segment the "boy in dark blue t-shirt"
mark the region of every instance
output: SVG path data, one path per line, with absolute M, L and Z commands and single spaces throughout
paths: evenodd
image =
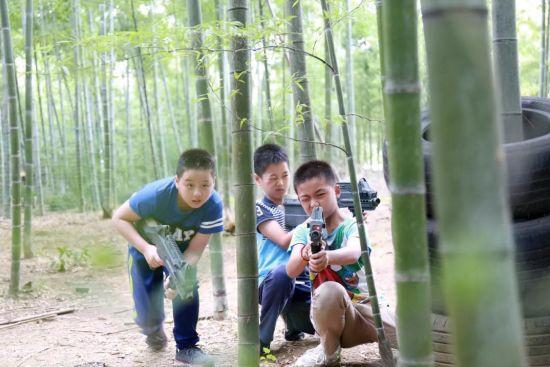
M 146 342 L 154 350 L 164 349 L 167 339 L 163 329 L 164 311 L 163 263 L 158 254 L 155 246 L 148 243 L 138 232 L 134 224 L 141 219 L 151 218 L 162 224 L 169 225 L 172 229 L 185 262 L 191 265 L 196 265 L 212 234 L 223 231 L 223 205 L 220 196 L 214 191 L 215 169 L 214 159 L 207 151 L 200 149 L 191 149 L 181 153 L 175 177 L 169 177 L 150 183 L 131 196 L 113 215 L 113 223 L 118 232 L 129 241 L 129 273 L 136 314 L 135 320 L 147 337 Z M 174 324 L 173 332 L 177 347 L 176 360 L 193 365 L 209 365 L 213 363 L 212 358 L 200 350 L 197 346 L 199 339 L 196 329 L 199 307 L 198 291 L 196 286 L 192 300 L 183 301 L 179 296 L 172 300 Z

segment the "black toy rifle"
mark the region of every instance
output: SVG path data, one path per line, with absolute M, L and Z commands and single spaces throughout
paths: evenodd
M 308 223 L 311 251 L 311 253 L 317 253 L 321 251 L 322 247 L 322 231 L 325 226 L 323 215 L 323 211 L 322 207 L 318 206 L 313 209 L 310 219 Z
M 323 230 L 325 226 L 323 215 L 323 211 L 322 207 L 318 206 L 313 208 L 313 210 L 308 223 L 310 243 L 311 253 L 313 254 L 317 253 L 321 251 L 323 246 L 322 239 L 323 241 Z M 313 283 L 316 276 L 314 272 L 310 271 L 309 273 L 311 292 L 313 298 Z
M 284 202 L 285 214 L 285 224 L 287 230 L 291 230 L 300 224 L 306 221 L 308 217 L 297 199 L 290 198 L 286 198 Z M 358 183 L 358 187 L 362 210 L 375 210 L 380 202 L 376 191 L 372 189 L 365 178 L 361 178 Z M 337 204 L 341 208 L 347 207 L 355 217 L 355 211 L 353 201 L 353 196 L 351 190 L 351 184 L 348 182 L 339 182 L 338 184 L 342 190 Z
M 149 219 L 139 224 L 138 229 L 139 233 L 149 242 L 155 245 L 159 256 L 162 260 L 167 271 L 170 277 L 169 287 L 175 290 L 184 301 L 192 298 L 196 281 L 196 276 L 195 269 L 185 262 L 179 249 L 174 237 L 170 232 L 170 227 L 167 225 L 162 225 L 153 220 Z

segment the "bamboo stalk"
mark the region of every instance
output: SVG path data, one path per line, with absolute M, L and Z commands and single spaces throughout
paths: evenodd
M 81 137 L 80 125 L 81 127 L 81 94 L 80 71 L 80 49 L 78 43 L 80 39 L 80 34 L 79 30 L 80 24 L 79 20 L 80 12 L 80 5 L 79 0 L 73 0 L 73 14 L 72 18 L 73 37 L 75 38 L 74 53 L 74 84 L 75 88 L 74 109 L 75 137 L 76 167 L 78 204 L 80 213 L 84 211 L 84 184 L 82 166 Z
M 2 54 L 7 76 L 8 96 L 8 104 L 10 128 L 10 148 L 11 170 L 11 225 L 12 233 L 11 266 L 9 292 L 10 295 L 16 297 L 19 291 L 20 277 L 21 235 L 21 187 L 20 164 L 20 153 L 17 99 L 13 51 L 8 7 L 7 0 L 0 0 L 0 13 L 3 38 L 3 52 Z
M 272 103 L 270 83 L 269 68 L 267 54 L 267 43 L 264 35 L 262 34 L 263 57 L 262 60 L 264 68 L 264 83 L 266 103 L 268 118 L 270 129 L 273 132 L 275 128 L 274 125 Z M 265 28 L 265 24 L 263 8 L 263 0 L 258 0 L 259 4 L 259 8 L 260 26 L 262 30 Z
M 314 140 L 314 135 L 309 86 L 307 78 L 302 19 L 302 0 L 285 0 L 287 14 L 290 18 L 289 23 L 289 42 L 291 49 L 289 52 L 291 80 L 293 93 L 295 112 L 301 149 L 300 151 L 301 161 L 305 162 L 316 158 L 316 149 L 314 143 L 307 143 Z
M 521 107 L 519 74 L 517 37 L 516 33 L 515 0 L 500 0 L 494 2 L 492 6 L 493 24 L 493 44 L 496 79 L 499 86 L 498 91 L 501 107 L 501 116 L 505 138 L 507 142 L 523 140 L 523 128 Z
M 153 170 L 155 178 L 159 178 L 157 151 L 156 150 L 156 146 L 154 142 L 154 136 L 152 128 L 151 116 L 151 112 L 148 99 L 146 79 L 143 64 L 143 59 L 140 47 L 136 47 L 136 53 L 137 59 L 136 61 L 137 77 L 138 84 L 142 101 L 145 107 L 144 109 L 145 115 L 145 120 L 148 132 L 148 137 L 151 153 Z M 138 30 L 137 20 L 134 5 L 134 1 L 130 0 L 134 32 Z
M 382 22 L 384 37 L 385 65 L 386 75 L 384 91 L 387 109 L 386 119 L 388 126 L 388 155 L 390 179 L 389 185 L 392 196 L 392 234 L 395 252 L 395 275 L 397 286 L 397 324 L 399 343 L 399 367 L 433 367 L 431 328 L 430 276 L 426 234 L 425 192 L 423 158 L 421 142 L 420 115 L 420 84 L 418 78 L 417 9 L 415 1 L 403 2 L 399 0 L 384 0 L 384 9 Z
M 10 167 L 10 122 L 8 118 L 8 102 L 7 79 L 7 73 L 4 60 L 2 56 L 2 79 L 0 83 L 2 96 L 1 101 L 1 108 L 0 117 L 2 128 L 2 154 L 3 158 L 2 177 L 3 177 L 2 184 L 2 201 L 3 215 L 7 218 L 11 218 L 11 178 Z M 3 43 L 3 32 L 0 32 L 0 41 L 2 41 L 1 46 Z
M 238 358 L 237 365 L 243 367 L 254 367 L 259 366 L 259 337 L 258 296 L 257 253 L 255 239 L 255 213 L 254 184 L 252 180 L 252 133 L 250 125 L 250 98 L 249 89 L 250 69 L 250 54 L 247 38 L 241 33 L 237 33 L 232 37 L 231 46 L 233 53 L 231 88 L 233 90 L 231 104 L 233 132 L 233 161 L 235 165 L 234 183 L 235 201 L 236 223 L 237 251 L 238 311 Z M 248 0 L 230 0 L 228 10 L 228 20 L 236 27 L 241 29 L 247 26 Z
M 229 128 L 228 125 L 226 109 L 226 95 L 225 91 L 226 87 L 225 68 L 225 54 L 222 50 L 219 54 L 218 61 L 220 85 L 220 118 L 221 126 L 220 130 L 221 134 L 221 148 L 217 153 L 220 158 L 221 164 L 222 182 L 222 188 L 224 207 L 229 210 L 230 206 L 230 191 L 231 169 L 228 133 Z M 220 0 L 215 0 L 216 14 L 216 20 L 221 28 L 226 26 L 221 24 L 223 18 L 223 8 L 220 3 Z M 221 37 L 217 37 L 217 44 L 219 49 L 223 49 L 223 45 Z
M 104 164 L 103 177 L 103 189 L 102 204 L 103 218 L 111 218 L 112 214 L 113 201 L 112 198 L 112 179 L 111 177 L 112 171 L 111 167 L 112 163 L 111 147 L 112 147 L 109 106 L 109 100 L 107 84 L 107 53 L 102 51 L 101 58 L 101 95 L 103 118 L 103 135 L 104 145 L 103 160 Z M 105 4 L 99 4 L 100 20 L 100 36 L 106 36 L 106 25 Z
M 343 94 L 334 46 L 331 21 L 329 17 L 330 12 L 326 0 L 321 0 L 325 29 L 325 36 L 327 41 L 334 80 L 338 103 L 340 117 L 342 121 L 341 127 L 346 151 L 346 157 L 350 179 L 355 210 L 355 213 L 362 213 L 357 184 L 357 178 L 351 145 Z M 376 289 L 373 276 L 368 250 L 369 246 L 362 215 L 355 215 L 357 223 L 362 253 L 361 257 L 365 268 L 366 278 L 373 315 L 377 332 L 380 355 L 384 366 L 394 366 L 394 362 L 391 347 L 389 342 L 386 338 L 380 312 Z
M 196 51 L 195 68 L 195 83 L 197 96 L 199 100 L 198 118 L 199 124 L 201 143 L 201 147 L 209 151 L 213 156 L 217 156 L 214 136 L 212 114 L 210 101 L 208 93 L 208 79 L 207 70 L 205 65 L 206 57 L 202 51 Z M 227 307 L 225 285 L 223 273 L 223 255 L 221 237 L 220 233 L 213 236 L 210 245 L 210 266 L 212 275 L 213 289 L 213 294 L 215 305 L 215 318 L 221 320 L 225 318 Z M 192 37 L 192 48 L 195 50 L 202 50 L 203 46 L 203 37 L 201 29 L 202 21 L 201 7 L 198 0 L 188 0 L 189 22 L 189 26 L 194 29 Z
M 479 367 L 515 367 L 526 366 L 517 283 L 515 276 L 513 242 L 505 190 L 504 154 L 502 150 L 490 50 L 486 0 L 464 2 L 456 0 L 422 0 L 422 7 L 428 66 L 431 124 L 433 187 L 438 221 L 439 241 L 443 264 L 443 287 L 446 304 L 452 320 L 456 362 L 458 366 Z

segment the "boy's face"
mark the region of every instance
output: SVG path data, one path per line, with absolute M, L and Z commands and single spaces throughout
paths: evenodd
M 326 181 L 324 177 L 316 177 L 307 180 L 296 187 L 298 198 L 303 208 L 308 215 L 311 215 L 313 208 L 317 206 L 322 207 L 325 218 L 331 216 L 334 212 L 338 210 L 337 198 L 340 196 L 340 187 L 336 184 L 331 184 Z
M 280 162 L 278 163 L 273 163 L 269 165 L 261 176 L 255 174 L 255 182 L 263 191 L 268 198 L 278 204 L 282 203 L 285 194 L 287 193 L 289 185 L 289 168 L 287 162 Z
M 179 179 L 176 175 L 175 181 L 180 197 L 186 205 L 194 209 L 201 207 L 209 198 L 214 188 L 214 177 L 210 170 L 200 169 L 191 169 L 183 172 L 182 176 Z

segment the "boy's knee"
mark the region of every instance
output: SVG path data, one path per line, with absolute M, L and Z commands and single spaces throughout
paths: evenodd
M 331 312 L 336 309 L 344 310 L 347 306 L 348 298 L 349 298 L 345 289 L 342 285 L 336 282 L 332 281 L 328 281 L 323 283 L 315 290 L 312 302 L 312 308 L 322 311 Z

